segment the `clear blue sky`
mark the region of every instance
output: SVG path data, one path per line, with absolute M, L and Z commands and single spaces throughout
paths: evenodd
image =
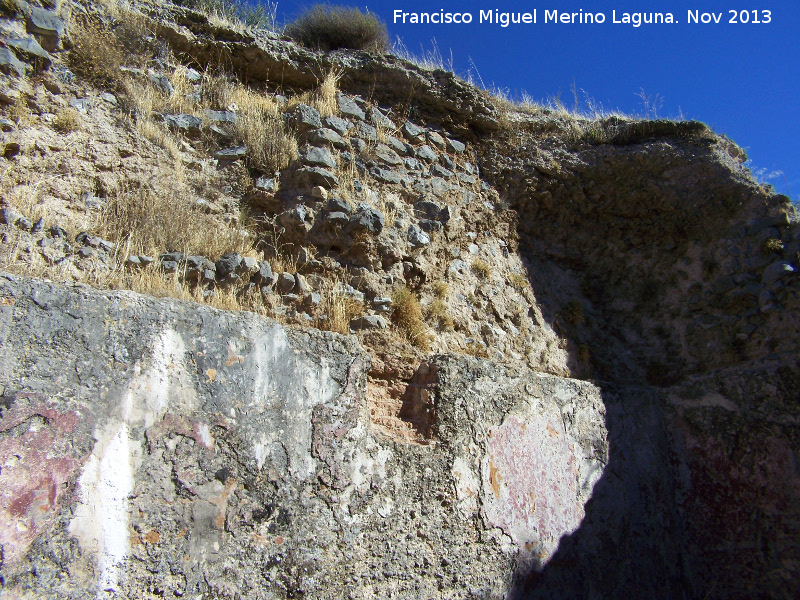
M 370 10 L 386 22 L 392 40 L 399 36 L 410 51 L 431 50 L 433 38 L 448 61 L 452 53 L 454 71 L 463 76 L 470 68 L 486 87 L 502 88 L 519 97 L 523 91 L 539 102 L 557 96 L 570 108 L 573 103 L 572 84 L 606 109 L 641 114 L 645 108 L 638 92 L 663 99 L 658 115 L 702 120 L 746 149 L 754 169 L 783 174 L 769 179 L 776 190 L 800 201 L 800 0 L 592 0 L 473 1 L 435 0 L 328 1 Z M 409 12 L 471 12 L 472 24 L 427 24 L 393 23 L 394 10 Z M 505 12 L 537 12 L 537 23 L 502 26 L 480 21 L 480 10 Z M 605 14 L 605 24 L 544 23 L 545 11 L 580 12 Z M 624 13 L 673 13 L 676 24 L 614 24 L 612 10 L 621 21 Z M 278 3 L 278 22 L 289 22 L 314 2 L 289 0 Z M 689 9 L 722 15 L 719 24 L 690 24 L 687 20 Z M 729 23 L 734 9 L 746 9 L 751 22 L 756 8 L 759 21 L 768 19 L 763 11 L 771 11 L 771 23 Z

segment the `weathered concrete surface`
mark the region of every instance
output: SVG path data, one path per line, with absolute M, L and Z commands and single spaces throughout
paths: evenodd
M 541 567 L 557 548 L 560 539 L 580 526 L 585 506 L 608 458 L 603 406 L 598 390 L 589 383 L 525 373 L 464 357 L 440 357 L 420 369 L 419 388 L 407 413 L 430 410 L 429 444 L 400 444 L 371 429 L 365 394 L 369 358 L 354 339 L 328 333 L 294 331 L 248 313 L 224 313 L 185 302 L 151 299 L 128 292 L 102 292 L 83 287 L 66 288 L 26 278 L 4 276 L 0 281 L 2 395 L 0 496 L 3 593 L 10 598 L 161 597 L 278 598 L 300 597 L 503 598 L 519 575 Z

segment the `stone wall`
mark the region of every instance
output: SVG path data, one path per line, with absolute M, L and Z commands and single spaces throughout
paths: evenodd
M 397 443 L 372 428 L 364 392 L 370 359 L 351 336 L 289 329 L 247 313 L 226 313 L 180 301 L 151 299 L 128 292 L 98 292 L 82 286 L 68 288 L 24 278 L 2 277 L 2 420 L 0 424 L 3 578 L 8 597 L 187 597 L 430 597 L 501 598 L 527 570 L 540 568 L 558 549 L 560 538 L 580 528 L 587 503 L 608 459 L 604 411 L 598 389 L 589 383 L 510 369 L 470 358 L 440 357 L 419 368 L 416 393 L 407 402 L 422 402 L 431 413 L 428 444 Z

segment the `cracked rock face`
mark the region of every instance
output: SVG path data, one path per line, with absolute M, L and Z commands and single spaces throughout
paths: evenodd
M 18 597 L 64 598 L 113 595 L 130 598 L 175 597 L 195 594 L 252 598 L 311 597 L 452 597 L 503 598 L 513 585 L 515 571 L 542 563 L 553 553 L 561 537 L 575 530 L 609 455 L 599 390 L 588 383 L 529 373 L 521 376 L 506 368 L 468 358 L 440 357 L 419 369 L 403 401 L 405 409 L 391 427 L 375 430 L 366 379 L 370 360 L 354 339 L 323 332 L 301 332 L 246 313 L 224 313 L 183 302 L 151 299 L 128 292 L 106 293 L 5 276 L 1 284 L 3 407 L 0 436 L 3 527 L 0 531 L 5 588 Z M 396 437 L 402 427 L 419 431 L 414 438 Z

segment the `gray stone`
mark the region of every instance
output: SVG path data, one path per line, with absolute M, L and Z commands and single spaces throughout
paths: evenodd
M 238 121 L 238 116 L 235 112 L 229 111 L 219 111 L 206 109 L 204 115 L 207 120 L 216 123 L 229 123 L 234 124 Z
M 118 101 L 115 95 L 108 92 L 102 92 L 99 97 L 104 101 L 112 105 L 117 107 Z
M 70 106 L 76 109 L 80 112 L 85 113 L 89 111 L 94 105 L 94 100 L 90 98 L 76 98 L 69 101 Z
M 386 329 L 386 322 L 383 317 L 376 315 L 367 315 L 355 318 L 350 321 L 349 326 L 352 331 L 381 329 Z
M 191 255 L 185 257 L 185 262 L 184 262 L 187 274 L 197 275 L 202 273 L 207 270 L 212 270 L 216 272 L 216 265 L 206 257 L 199 255 Z
M 330 171 L 324 168 L 318 167 L 307 167 L 298 170 L 299 180 L 310 188 L 316 185 L 320 185 L 329 188 L 337 187 L 339 183 L 338 178 Z
M 374 105 L 370 110 L 370 119 L 373 125 L 377 127 L 382 127 L 388 129 L 394 130 L 396 127 L 394 123 L 376 107 Z
M 300 153 L 299 157 L 302 162 L 310 166 L 316 166 L 331 169 L 335 169 L 337 165 L 333 156 L 327 148 L 323 147 L 310 147 Z
M 439 177 L 434 177 L 429 180 L 425 179 L 418 179 L 413 186 L 413 190 L 421 194 L 432 194 L 439 197 L 444 196 L 451 188 L 447 181 Z
M 202 73 L 190 67 L 185 70 L 185 76 L 187 80 L 191 83 L 198 83 L 202 82 L 203 78 L 203 73 Z
M 66 239 L 68 236 L 67 232 L 64 229 L 57 225 L 53 225 L 48 229 L 48 233 L 54 238 L 59 238 Z M 2 211 L 0 211 L 0 219 L 2 219 Z
M 412 171 L 416 171 L 421 170 L 422 167 L 419 161 L 414 158 L 410 157 L 404 160 L 404 164 L 407 169 Z
M 790 221 L 787 213 L 779 213 L 779 214 L 761 219 L 755 220 L 748 225 L 747 234 L 752 235 L 756 234 L 765 228 L 777 226 L 788 226 Z
M 790 274 L 795 273 L 795 269 L 789 261 L 779 261 L 772 264 L 766 268 L 762 276 L 762 282 L 768 285 Z
M 417 143 L 421 143 L 425 138 L 425 129 L 418 126 L 408 121 L 406 121 L 402 128 L 402 132 L 407 138 L 413 142 Z
M 346 148 L 348 144 L 337 132 L 331 129 L 323 128 L 321 129 L 313 130 L 309 138 L 310 143 L 321 146 L 326 144 L 330 144 L 337 148 L 342 149 Z
M 309 308 L 315 307 L 321 305 L 321 295 L 316 292 L 312 292 L 306 294 L 303 298 L 303 305 Z
M 259 261 L 252 257 L 243 257 L 242 260 L 237 269 L 237 273 L 248 276 L 252 277 L 259 273 L 260 268 Z
M 359 209 L 350 219 L 348 226 L 348 231 L 354 233 L 362 231 L 366 231 L 375 235 L 379 235 L 383 229 L 385 224 L 385 218 L 382 212 L 374 208 L 366 207 Z
M 421 228 L 416 225 L 410 225 L 407 231 L 407 238 L 410 245 L 415 248 L 424 246 L 430 244 L 430 238 Z
M 408 146 L 403 142 L 397 138 L 391 135 L 386 137 L 386 144 L 393 150 L 399 154 L 404 155 L 410 154 Z M 413 147 L 412 150 L 413 153 Z
M 447 272 L 456 275 L 465 275 L 469 274 L 469 268 L 467 264 L 463 260 L 459 259 L 455 259 L 448 264 Z
M 259 263 L 259 269 L 258 273 L 254 276 L 254 280 L 264 286 L 271 286 L 275 281 L 275 275 L 274 275 L 269 262 L 264 260 Z
M 442 150 L 445 148 L 445 142 L 442 136 L 438 133 L 434 131 L 427 131 L 427 140 L 439 149 Z
M 41 67 L 46 69 L 52 61 L 52 56 L 32 37 L 28 36 L 19 38 L 13 37 L 5 37 L 0 39 L 5 42 L 7 46 L 13 47 L 17 52 L 23 54 L 26 59 L 36 61 L 37 59 L 42 62 Z
M 354 125 L 348 120 L 333 116 L 329 116 L 322 119 L 324 127 L 334 130 L 341 136 L 345 136 Z
M 430 170 L 432 175 L 433 175 L 447 179 L 450 179 L 454 174 L 453 172 L 439 165 L 432 165 Z
M 278 216 L 278 222 L 287 229 L 288 233 L 302 236 L 310 230 L 314 222 L 314 214 L 309 208 L 304 205 L 298 205 L 285 211 Z
M 247 152 L 246 146 L 235 146 L 215 151 L 213 156 L 218 160 L 223 161 L 234 161 L 243 158 Z
M 275 179 L 271 177 L 262 176 L 257 178 L 254 184 L 254 187 L 261 191 L 270 192 L 275 192 Z
M 350 140 L 351 145 L 356 153 L 361 153 L 366 149 L 367 145 L 364 141 L 357 137 L 351 137 Z M 344 152 L 343 155 L 344 158 Z
M 51 36 L 57 38 L 63 37 L 66 27 L 64 22 L 55 12 L 34 6 L 28 5 L 26 12 L 27 20 L 27 27 L 29 32 L 46 36 Z
M 443 224 L 439 221 L 432 220 L 426 219 L 421 219 L 419 222 L 419 227 L 424 231 L 428 233 L 437 232 L 441 232 L 443 229 Z
M 317 129 L 322 127 L 319 111 L 305 104 L 299 104 L 294 110 L 293 115 L 294 125 L 302 132 L 311 129 Z
M 185 261 L 186 255 L 180 252 L 170 252 L 159 255 L 159 259 L 161 262 L 168 261 L 179 263 Z M 76 237 L 76 243 L 82 244 L 83 240 L 80 235 Z
M 341 198 L 333 197 L 328 200 L 327 206 L 327 210 L 334 212 L 341 212 L 347 215 L 351 214 L 352 208 L 348 202 Z
M 372 177 L 381 182 L 389 184 L 400 184 L 400 176 L 395 172 L 390 170 L 384 169 L 377 167 L 372 167 L 369 172 Z
M 295 287 L 294 291 L 299 294 L 302 295 L 309 293 L 311 291 L 311 287 L 303 275 L 299 273 L 294 273 L 295 283 Z
M 178 114 L 176 115 L 165 115 L 164 118 L 165 123 L 169 126 L 187 133 L 197 134 L 202 130 L 203 120 L 198 117 L 188 114 Z
M 415 154 L 418 158 L 428 162 L 434 162 L 438 160 L 438 156 L 427 144 L 415 149 Z
M 423 199 L 415 202 L 413 206 L 416 213 L 420 216 L 428 219 L 439 220 L 445 206 L 423 196 Z
M 350 222 L 350 218 L 346 213 L 335 211 L 327 214 L 325 218 L 325 222 L 330 225 L 337 227 L 341 227 L 346 225 Z
M 366 115 L 356 103 L 353 99 L 342 94 L 338 94 L 337 100 L 340 112 L 345 115 L 353 117 L 361 121 L 366 120 Z
M 465 144 L 457 140 L 449 138 L 446 138 L 446 142 L 448 150 L 459 154 L 464 152 L 466 147 Z
M 472 185 L 476 183 L 477 181 L 476 177 L 463 173 L 459 173 L 458 177 L 461 182 L 465 184 Z
M 0 210 L 0 224 L 15 225 L 22 217 L 22 215 L 11 208 L 6 207 L 1 209 Z
M 151 82 L 155 86 L 168 96 L 172 96 L 174 92 L 174 87 L 168 78 L 164 75 L 152 69 L 148 69 L 147 74 L 148 78 Z
M 292 274 L 286 272 L 279 274 L 276 281 L 275 288 L 280 294 L 287 294 L 293 291 L 295 287 L 296 283 L 295 278 Z
M 373 127 L 359 120 L 356 125 L 356 135 L 363 140 L 369 142 L 377 142 L 377 130 Z
M 243 259 L 242 255 L 236 251 L 222 256 L 215 264 L 217 277 L 224 277 L 237 271 Z
M 395 166 L 403 164 L 403 159 L 391 148 L 384 144 L 378 144 L 375 150 L 375 156 L 380 160 L 390 165 Z
M 354 288 L 348 284 L 343 284 L 345 285 L 340 285 L 337 289 L 338 294 L 352 299 L 358 302 L 364 302 L 365 298 L 364 293 Z

